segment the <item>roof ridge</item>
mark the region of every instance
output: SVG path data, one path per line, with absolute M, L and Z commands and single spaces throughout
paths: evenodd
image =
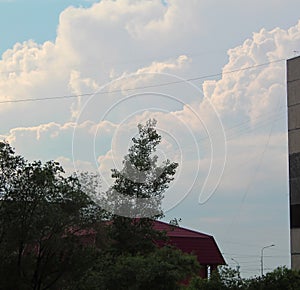
M 178 228 L 184 230 L 195 234 L 199 234 L 204 235 L 210 238 L 213 238 L 213 236 L 205 233 L 194 230 L 179 226 L 175 225 L 172 225 L 166 222 L 161 221 L 157 220 L 154 220 L 154 222 L 156 222 L 167 225 L 167 226 L 172 227 Z

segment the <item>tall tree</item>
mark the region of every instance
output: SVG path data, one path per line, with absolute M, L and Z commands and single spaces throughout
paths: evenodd
M 0 289 L 38 289 L 61 288 L 71 280 L 82 270 L 81 266 L 88 263 L 90 250 L 86 247 L 82 247 L 80 234 L 83 230 L 88 233 L 95 221 L 101 220 L 102 212 L 82 188 L 81 184 L 76 176 L 65 176 L 62 168 L 57 162 L 49 161 L 44 164 L 39 161 L 29 162 L 15 153 L 8 143 L 0 142 L 0 233 L 1 237 L 0 244 L 1 259 L 0 264 Z
M 161 141 L 161 136 L 156 132 L 156 120 L 150 120 L 144 125 L 138 125 L 138 136 L 132 139 L 133 144 L 124 158 L 122 170 L 112 169 L 112 177 L 116 180 L 107 193 L 107 199 L 113 213 L 109 223 L 111 243 L 107 250 L 101 252 L 98 258 L 88 272 L 86 272 L 79 284 L 79 289 L 115 289 L 119 290 L 128 289 L 171 289 L 180 289 L 181 282 L 189 278 L 199 271 L 199 265 L 196 257 L 185 254 L 175 248 L 165 247 L 159 248 L 156 242 L 166 238 L 165 234 L 153 229 L 153 221 L 163 216 L 161 204 L 165 190 L 173 179 L 178 164 L 166 160 L 159 165 L 158 158 L 155 154 L 157 147 Z
M 161 141 L 161 137 L 156 130 L 156 120 L 149 119 L 145 125 L 138 124 L 138 137 L 132 139 L 133 144 L 129 149 L 128 154 L 124 157 L 122 170 L 112 169 L 112 176 L 115 180 L 113 185 L 108 192 L 108 198 L 111 208 L 114 213 L 112 220 L 111 234 L 116 243 L 115 248 L 122 252 L 129 252 L 133 253 L 151 251 L 154 246 L 154 241 L 160 234 L 152 228 L 153 219 L 157 219 L 163 217 L 163 212 L 161 206 L 163 195 L 169 184 L 173 180 L 178 164 L 167 159 L 158 165 L 158 157 L 155 153 Z

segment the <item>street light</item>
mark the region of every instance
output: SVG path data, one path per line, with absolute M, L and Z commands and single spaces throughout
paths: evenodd
M 236 269 L 237 269 L 238 277 L 240 277 L 240 266 L 238 262 L 239 261 L 237 261 L 233 258 L 230 259 L 235 262 L 237 264 Z
M 264 246 L 261 250 L 261 276 L 263 276 L 263 253 L 264 249 L 269 248 L 275 246 L 273 243 L 272 245 Z

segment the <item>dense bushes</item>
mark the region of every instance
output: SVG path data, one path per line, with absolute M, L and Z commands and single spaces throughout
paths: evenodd
M 283 267 L 279 267 L 272 272 L 268 273 L 262 277 L 257 277 L 245 279 L 242 279 L 235 270 L 226 267 L 222 267 L 219 272 L 213 273 L 210 279 L 202 279 L 198 277 L 193 278 L 190 284 L 186 289 L 191 290 L 202 290 L 200 289 L 209 290 L 269 290 L 300 290 L 300 272 Z

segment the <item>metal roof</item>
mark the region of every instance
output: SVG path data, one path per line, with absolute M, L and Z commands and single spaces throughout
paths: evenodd
M 205 265 L 225 265 L 226 263 L 217 245 L 213 236 L 192 230 L 177 226 L 170 225 L 170 224 L 159 221 L 154 221 L 153 228 L 161 231 L 165 231 L 169 239 L 169 244 L 173 245 L 184 252 L 188 253 L 192 253 L 196 255 L 198 260 L 200 264 Z M 161 242 L 158 244 L 163 245 Z

